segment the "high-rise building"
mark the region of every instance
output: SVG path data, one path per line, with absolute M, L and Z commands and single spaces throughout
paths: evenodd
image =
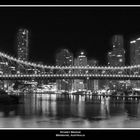
M 97 90 L 98 90 L 99 86 L 99 80 L 87 79 L 87 89 L 92 91 Z M 88 60 L 88 66 L 97 66 L 98 65 L 98 61 L 94 59 L 90 59 L 92 60 Z M 92 71 L 94 70 L 89 70 L 88 73 L 91 74 L 95 74 L 97 71 L 96 70 Z
M 56 65 L 59 66 L 72 66 L 73 64 L 73 54 L 67 49 L 61 49 L 56 55 Z M 72 80 L 68 79 L 61 79 L 63 80 L 59 80 L 55 81 L 57 82 L 57 89 L 60 90 L 70 91 L 72 87 Z M 61 70 L 57 71 L 57 73 L 61 74 L 72 73 L 72 70 Z
M 112 38 L 112 40 L 113 48 L 120 49 L 122 49 L 124 46 L 124 40 L 122 35 L 114 35 Z
M 17 55 L 18 59 L 26 61 L 28 60 L 29 48 L 29 31 L 26 29 L 22 28 L 18 30 L 17 37 Z
M 74 66 L 87 66 L 88 65 L 87 60 L 87 58 L 85 54 L 83 53 L 85 52 L 80 52 L 80 53 L 77 58 L 75 58 L 74 62 Z M 72 85 L 73 89 L 73 90 L 80 91 L 85 89 L 86 87 L 87 89 L 87 82 L 84 80 L 79 79 L 75 79 L 73 83 L 73 87 Z M 78 74 L 85 74 L 86 72 L 86 70 L 82 70 L 78 69 L 73 71 L 75 72 L 73 73 Z
M 132 41 L 130 41 L 130 65 L 139 65 L 140 63 L 140 38 L 138 38 Z M 139 88 L 140 86 L 140 81 L 131 81 L 132 87 Z M 140 74 L 138 70 L 136 69 L 132 72 L 134 72 L 134 74 Z
M 8 62 L 4 62 L 0 61 L 0 74 L 10 74 L 10 70 L 9 67 Z
M 84 52 L 83 51 L 81 52 L 80 53 L 76 59 L 74 61 L 74 65 L 77 66 L 87 66 L 88 62 L 87 63 L 87 58 Z M 75 70 L 76 73 L 80 74 L 84 74 L 85 72 L 85 70 Z
M 137 39 L 130 42 L 130 65 L 135 65 L 140 64 L 140 38 L 137 38 Z
M 29 31 L 27 29 L 21 28 L 20 28 L 17 33 L 16 41 L 17 51 L 17 58 L 24 61 L 28 61 L 29 49 Z M 16 69 L 17 69 L 17 73 L 21 73 L 23 74 L 28 72 L 23 68 L 21 68 L 23 67 L 18 65 Z
M 73 64 L 73 54 L 67 49 L 61 49 L 56 55 L 56 65 L 59 66 L 72 66 Z
M 124 44 L 124 40 L 122 35 L 114 35 L 112 39 L 112 45 L 113 47 L 112 52 L 111 50 L 108 54 L 108 65 L 111 66 L 124 66 L 125 64 L 125 55 Z M 110 88 L 120 88 L 120 86 L 122 82 L 123 81 L 117 81 L 111 80 L 107 82 Z M 123 72 L 123 70 L 119 71 L 121 70 L 117 71 L 118 74 L 122 74 Z
M 108 65 L 113 66 L 124 66 L 125 64 L 125 54 L 124 45 L 123 36 L 119 35 L 115 35 L 114 37 L 113 35 L 112 42 L 113 46 L 113 50 L 112 51 L 108 53 Z
M 85 52 L 80 52 L 80 55 L 77 57 L 78 61 L 78 66 L 87 66 L 87 58 L 85 54 L 83 53 Z

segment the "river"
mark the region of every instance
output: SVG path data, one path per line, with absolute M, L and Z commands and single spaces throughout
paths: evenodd
M 122 99 L 117 99 L 113 100 L 108 97 L 106 98 L 100 98 L 88 95 L 87 96 L 75 95 L 70 95 L 48 94 L 28 94 L 24 94 L 24 98 L 23 96 L 22 101 L 24 102 L 17 105 L 0 105 L 0 128 L 91 128 L 140 128 L 140 105 L 139 100 L 131 100 L 131 99 L 127 101 Z

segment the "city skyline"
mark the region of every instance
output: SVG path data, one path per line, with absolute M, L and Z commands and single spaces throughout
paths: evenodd
M 138 58 L 136 59 L 135 57 L 139 57 L 139 44 L 137 43 L 139 40 L 139 38 L 136 38 L 130 41 L 129 42 L 129 47 L 130 47 L 128 51 L 130 51 L 130 54 L 127 54 L 128 56 L 124 55 L 126 54 L 126 51 L 124 48 L 124 38 L 122 35 L 118 34 L 114 35 L 113 35 L 110 40 L 111 40 L 111 44 L 112 48 L 111 51 L 108 51 L 106 57 L 107 55 L 107 64 L 105 65 L 112 66 L 125 66 L 125 61 L 127 57 L 130 56 L 129 59 L 129 64 L 135 65 L 133 64 L 139 64 L 139 62 Z M 70 65 L 66 63 L 71 63 L 70 67 L 71 66 L 74 66 L 74 60 L 81 55 L 85 56 L 88 61 L 93 60 L 98 62 L 98 65 L 100 61 L 96 58 L 93 56 L 94 57 L 89 57 L 87 51 L 82 49 L 77 52 L 73 52 L 69 49 L 63 47 L 61 48 L 57 48 L 54 55 L 55 55 L 54 60 L 55 58 L 55 63 L 51 64 L 52 65 L 64 66 L 68 66 Z M 16 50 L 16 55 L 17 59 L 25 61 L 29 61 L 33 62 L 31 59 L 29 60 L 29 50 L 30 48 L 29 43 L 30 45 L 29 40 L 31 41 L 29 37 L 29 33 L 31 35 L 28 29 L 24 28 L 19 28 L 16 35 L 16 40 L 15 44 Z M 72 60 L 70 59 L 71 62 L 67 62 L 67 56 L 67 52 L 71 54 Z M 41 64 L 46 64 L 42 61 L 36 61 L 36 63 Z M 90 64 L 86 63 L 85 66 Z M 58 63 L 58 60 L 62 61 Z M 138 62 L 135 62 L 135 60 L 138 61 Z M 63 56 L 63 60 L 61 59 Z M 8 53 L 9 55 L 9 52 L 5 52 Z M 135 47 L 136 45 L 137 47 L 137 48 Z M 80 66 L 79 63 L 78 65 Z M 80 65 L 83 66 L 85 65 Z M 66 51 L 66 55 L 65 53 Z M 59 57 L 58 55 L 59 53 Z M 133 63 L 132 61 L 133 59 Z
M 30 40 L 30 51 L 32 55 L 29 56 L 32 61 L 41 61 L 50 64 L 54 64 L 55 60 L 54 57 L 57 49 L 64 48 L 68 49 L 76 55 L 75 53 L 81 50 L 85 50 L 88 57 L 99 60 L 99 64 L 103 65 L 107 64 L 107 55 L 108 51 L 111 51 L 112 47 L 110 43 L 111 41 L 111 37 L 116 34 L 120 34 L 124 36 L 124 45 L 126 52 L 126 64 L 129 64 L 129 42 L 140 35 L 140 24 L 138 19 L 136 23 L 132 21 L 139 18 L 140 12 L 139 8 L 122 8 L 111 8 L 105 7 L 75 8 L 50 8 L 46 7 L 42 8 L 38 7 L 26 8 L 17 7 L 19 8 L 0 8 L 1 24 L 0 28 L 1 30 L 0 40 L 1 50 L 8 53 L 12 55 L 16 55 L 16 48 L 14 43 L 16 33 L 19 28 L 27 28 L 31 34 Z

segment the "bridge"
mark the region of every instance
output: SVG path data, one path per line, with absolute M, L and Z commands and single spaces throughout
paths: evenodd
M 40 64 L 38 64 L 34 62 L 32 62 L 20 60 L 16 58 L 1 52 L 0 53 L 0 67 L 1 69 L 0 80 L 22 80 L 41 79 L 111 79 L 116 80 L 140 80 L 140 65 L 128 66 L 122 66 L 118 67 L 110 66 L 52 66 Z M 12 67 L 15 67 L 16 69 L 13 73 Z
M 101 74 L 103 75 L 97 74 L 20 74 L 22 75 L 14 74 L 8 74 L 10 75 L 6 74 L 8 75 L 0 75 L 0 80 L 31 80 L 35 79 L 37 80 L 52 79 L 106 79 L 115 80 L 113 79 L 118 80 L 140 80 L 140 75 L 136 76 L 137 75 L 117 75 L 119 74 L 113 75 L 109 75 Z

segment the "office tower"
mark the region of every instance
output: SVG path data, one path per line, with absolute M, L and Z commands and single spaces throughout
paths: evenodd
M 93 91 L 100 89 L 99 88 L 99 80 L 87 79 L 87 89 Z M 98 65 L 98 61 L 94 59 L 90 59 L 89 61 L 88 59 L 88 66 L 97 66 Z M 98 72 L 95 70 L 88 70 L 88 73 L 91 74 L 95 74 Z
M 115 49 L 122 49 L 124 46 L 124 40 L 122 35 L 114 35 L 112 38 L 112 42 L 114 50 Z
M 4 62 L 0 61 L 0 73 L 3 74 L 10 74 L 10 71 L 8 62 Z
M 130 41 L 130 65 L 139 65 L 140 63 L 140 38 L 138 38 L 132 41 Z M 140 88 L 140 81 L 138 80 L 136 81 L 131 81 L 132 87 L 135 88 Z M 133 74 L 138 74 L 139 75 L 140 74 L 138 70 L 139 69 L 135 69 L 133 72 L 135 73 Z
M 77 57 L 78 61 L 78 66 L 87 66 L 87 57 L 86 57 L 84 52 L 80 52 L 80 55 Z
M 108 53 L 108 65 L 113 66 L 124 66 L 125 64 L 125 54 L 124 45 L 123 36 L 119 35 L 114 35 L 116 36 L 113 36 L 112 40 L 113 50 L 112 51 Z
M 56 65 L 59 66 L 72 66 L 73 64 L 73 54 L 67 49 L 61 49 L 58 53 L 57 51 L 56 58 Z M 72 80 L 68 79 L 61 79 L 63 80 L 59 80 L 55 81 L 57 82 L 57 89 L 60 90 L 70 91 L 72 87 Z M 56 72 L 59 74 L 65 74 L 72 73 L 72 70 L 63 70 L 63 69 Z
M 27 29 L 21 28 L 20 28 L 17 33 L 16 41 L 17 49 L 17 57 L 19 60 L 28 61 L 29 49 L 29 31 Z M 18 65 L 17 68 L 17 73 L 20 74 L 24 74 L 28 72 L 23 68 L 21 68 L 23 67 Z
M 74 61 L 74 65 L 77 66 L 87 66 L 87 58 L 84 52 L 83 51 L 81 52 L 80 53 Z M 76 73 L 81 74 L 83 74 L 87 71 L 85 70 L 75 70 Z
M 74 91 L 81 91 L 87 88 L 87 82 L 84 80 L 79 79 L 75 79 L 73 83 L 73 87 L 72 85 Z M 87 66 L 87 58 L 84 52 L 80 52 L 80 53 L 77 58 L 75 58 L 74 62 L 74 66 Z M 86 72 L 86 70 L 82 70 L 78 69 L 76 70 L 74 70 L 74 74 L 85 74 Z
M 73 54 L 67 49 L 61 49 L 56 55 L 56 65 L 59 66 L 72 66 L 73 64 Z
M 29 48 L 29 31 L 26 29 L 21 28 L 21 29 L 18 30 L 17 37 L 17 55 L 18 59 L 26 61 L 28 60 Z
M 130 41 L 130 65 L 135 65 L 140 64 L 140 38 L 135 39 L 137 40 Z
M 124 44 L 124 40 L 122 35 L 114 35 L 112 38 L 112 44 L 113 48 L 112 51 L 108 52 L 108 66 L 124 66 L 125 64 L 125 55 Z M 124 84 L 124 81 L 110 80 L 108 82 L 108 86 L 113 89 L 117 89 L 120 88 L 118 89 L 122 88 L 123 83 L 122 85 L 123 82 Z M 119 70 L 118 72 L 117 70 L 117 74 L 122 74 L 123 72 L 123 70 Z

